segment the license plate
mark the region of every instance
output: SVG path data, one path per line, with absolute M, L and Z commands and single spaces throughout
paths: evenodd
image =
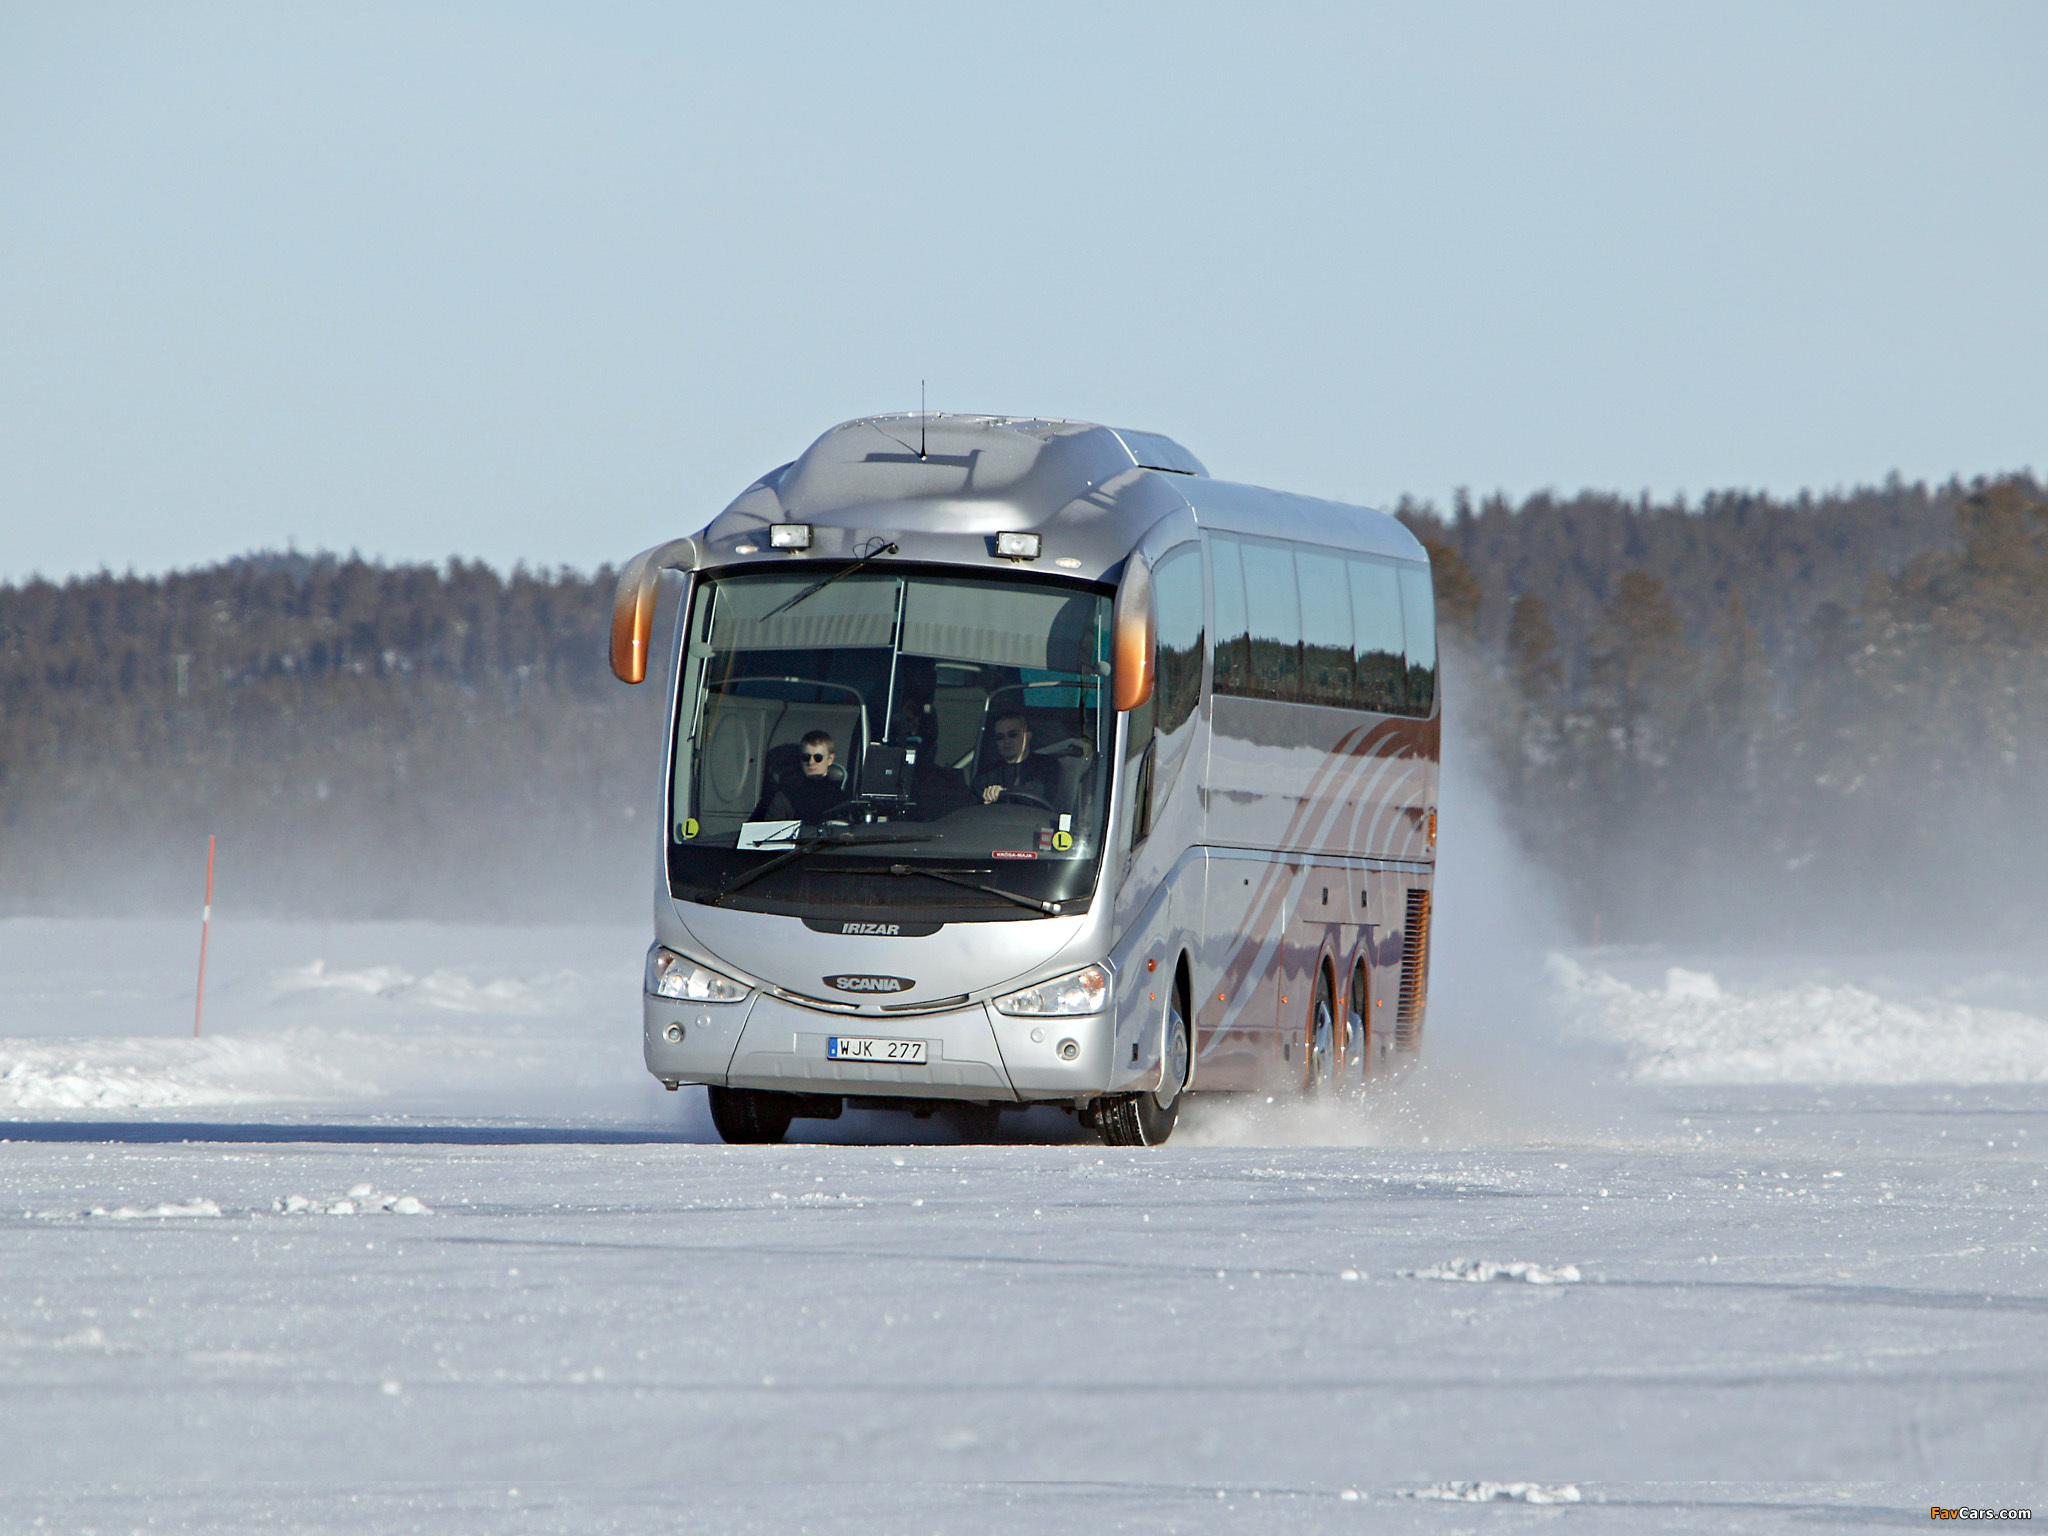
M 828 1059 L 889 1064 L 928 1065 L 927 1041 L 865 1037 L 843 1037 L 833 1036 L 826 1039 Z

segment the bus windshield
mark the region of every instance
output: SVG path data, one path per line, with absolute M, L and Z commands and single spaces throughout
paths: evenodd
M 803 915 L 923 909 L 949 921 L 1032 917 L 1031 908 L 998 892 L 1076 912 L 1092 890 L 1106 821 L 1114 716 L 1108 705 L 1111 598 L 1101 590 L 1006 572 L 993 577 L 920 567 L 865 568 L 821 586 L 816 566 L 704 576 L 697 581 L 679 675 L 669 826 L 670 889 L 680 898 Z

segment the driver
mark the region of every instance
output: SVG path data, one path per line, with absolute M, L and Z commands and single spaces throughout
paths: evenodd
M 1055 765 L 1030 753 L 1031 731 L 1024 714 L 1008 710 L 992 719 L 990 736 L 999 760 L 975 779 L 972 785 L 984 804 L 994 803 L 1007 792 L 1031 795 L 1050 807 L 1055 803 L 1058 775 Z

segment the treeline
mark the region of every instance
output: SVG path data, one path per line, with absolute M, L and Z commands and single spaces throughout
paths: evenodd
M 1630 941 L 1684 935 L 1845 942 L 1905 948 L 1924 942 L 2006 943 L 2048 928 L 2048 506 L 2032 479 L 1934 487 L 1898 485 L 1794 502 L 1716 496 L 1695 509 L 1595 497 L 1458 508 L 1448 520 L 1409 506 L 1403 516 L 1433 548 L 1444 628 L 1454 638 L 1451 703 L 1503 801 L 1511 827 L 1566 898 L 1581 936 Z
M 628 912 L 645 893 L 618 876 L 651 861 L 633 827 L 653 789 L 645 693 L 618 686 L 604 664 L 612 571 L 501 574 L 481 564 L 388 567 L 349 557 L 255 556 L 167 577 L 111 576 L 0 587 L 0 911 L 159 908 L 193 901 L 207 834 L 219 834 L 223 902 L 306 914 L 578 916 Z
M 2005 942 L 2048 924 L 2048 508 L 2032 479 L 1965 485 L 1899 485 L 1789 501 L 1720 495 L 1695 506 L 1592 496 L 1401 511 L 1434 550 L 1455 750 L 1480 766 L 1583 937 L 1622 941 L 1686 935 L 1911 944 L 1924 940 Z M 657 812 L 660 684 L 629 690 L 611 680 L 605 660 L 612 572 L 497 572 L 480 564 L 389 567 L 354 559 L 283 554 L 157 577 L 111 575 L 0 587 L 0 912 L 179 909 L 194 903 L 207 834 L 221 835 L 221 903 L 311 915 L 633 916 L 654 869 L 646 820 Z

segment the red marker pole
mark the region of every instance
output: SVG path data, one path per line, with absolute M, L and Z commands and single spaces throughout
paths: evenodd
M 216 837 L 210 834 L 208 852 L 205 898 L 202 914 L 202 931 L 195 1010 L 194 1037 L 200 1037 L 203 1014 L 203 998 L 210 916 Z

